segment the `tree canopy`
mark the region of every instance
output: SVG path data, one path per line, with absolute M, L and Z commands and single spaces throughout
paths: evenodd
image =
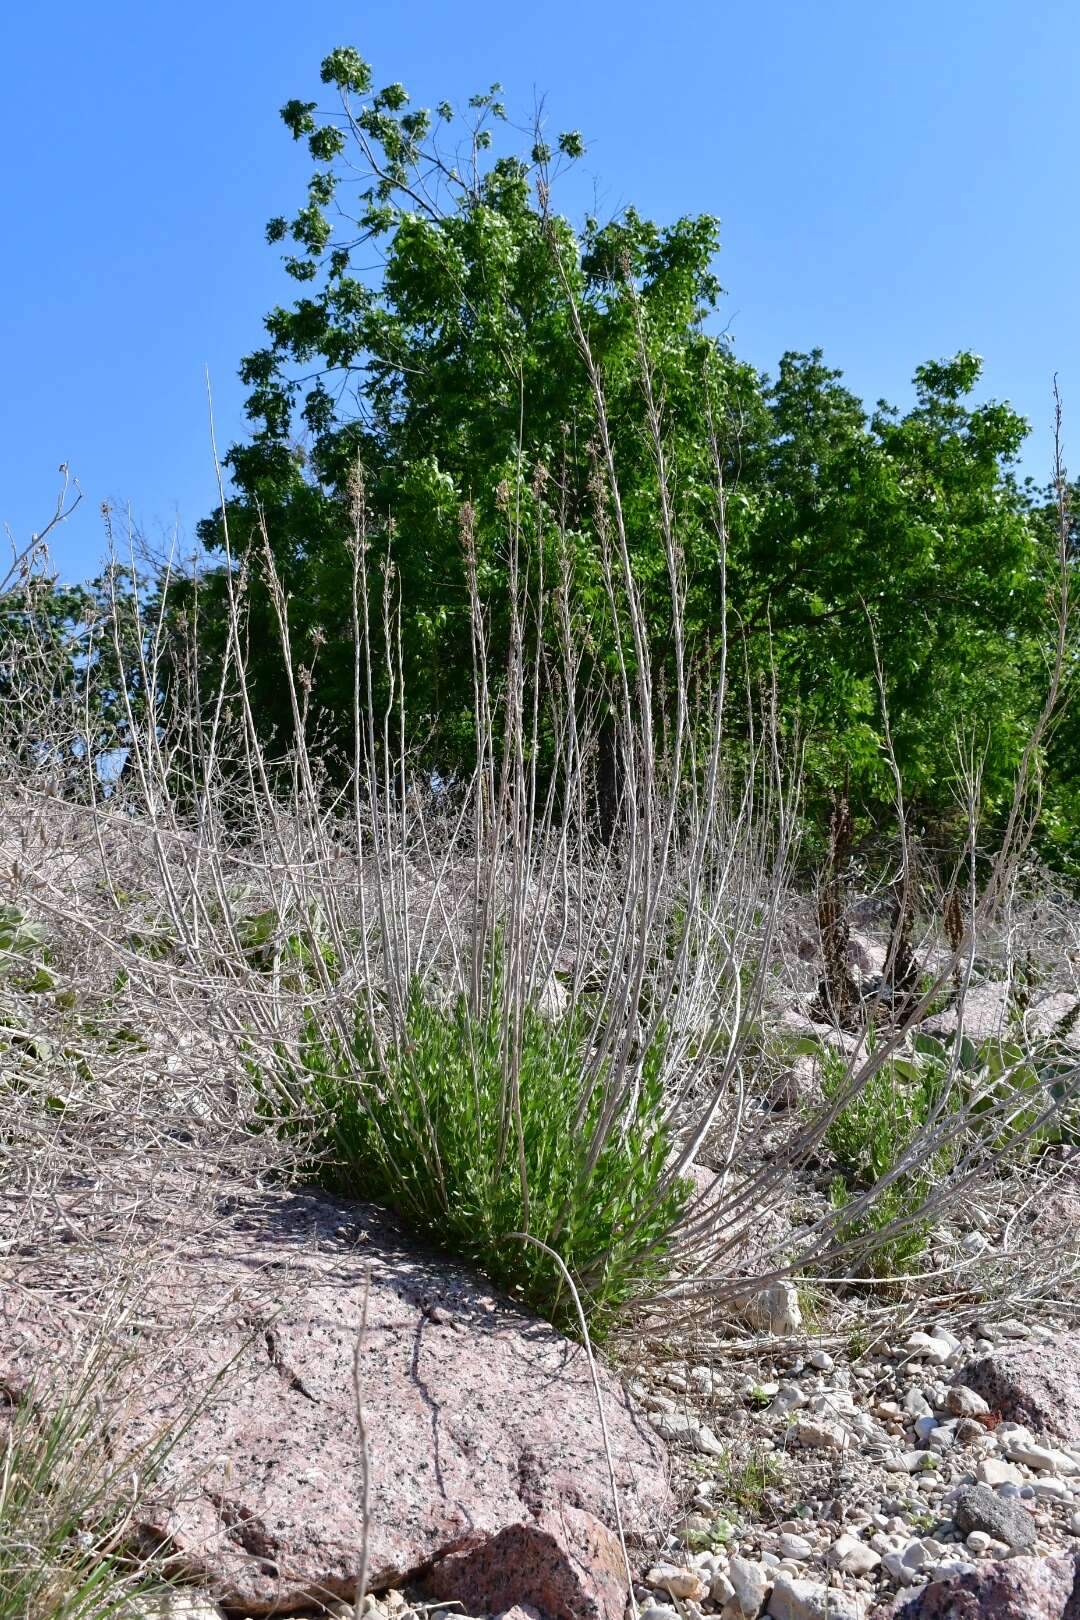
M 892 801 L 892 781 L 883 748 L 886 719 L 911 803 L 926 817 L 947 817 L 958 737 L 985 751 L 984 787 L 990 807 L 1003 798 L 1041 696 L 1053 536 L 1036 493 L 1015 474 L 1027 424 L 1006 403 L 973 403 L 981 362 L 967 350 L 918 368 L 912 407 L 867 409 L 817 351 L 784 354 L 771 378 L 741 360 L 717 325 L 719 222 L 705 214 L 659 225 L 629 208 L 613 219 L 569 218 L 554 206 L 585 148 L 581 134 L 534 131 L 517 151 L 498 85 L 455 110 L 414 108 L 400 83 L 376 91 L 371 69 L 354 48 L 337 48 L 321 64 L 334 107 L 293 99 L 280 112 L 292 138 L 307 145 L 314 167 L 299 211 L 268 223 L 297 295 L 265 316 L 266 343 L 241 362 L 251 434 L 228 451 L 228 563 L 220 509 L 199 526 L 214 561 L 197 585 L 204 654 L 210 664 L 224 652 L 228 569 L 247 565 L 251 691 L 264 733 L 287 740 L 293 721 L 260 565 L 264 536 L 290 600 L 290 638 L 310 683 L 309 722 L 344 753 L 353 728 L 352 515 L 362 479 L 367 549 L 392 567 L 406 683 L 428 766 L 449 776 L 472 757 L 472 647 L 464 528 L 486 602 L 493 655 L 506 651 L 509 511 L 546 569 L 547 590 L 569 565 L 582 600 L 595 602 L 586 660 L 602 668 L 617 628 L 605 619 L 599 583 L 607 540 L 596 466 L 610 455 L 632 565 L 651 634 L 649 655 L 672 691 L 670 561 L 675 554 L 686 591 L 684 682 L 709 672 L 724 641 L 749 692 L 774 690 L 785 727 L 805 745 L 811 802 L 848 774 L 856 802 L 871 817 Z

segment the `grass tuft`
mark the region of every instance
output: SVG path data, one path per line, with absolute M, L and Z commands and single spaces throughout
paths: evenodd
M 602 1338 L 616 1311 L 662 1275 L 670 1241 L 689 1194 L 685 1182 L 663 1185 L 671 1148 L 660 1076 L 664 1036 L 659 1035 L 640 1063 L 638 1082 L 613 1130 L 601 1118 L 611 1099 L 603 1063 L 588 1080 L 589 1023 L 582 1010 L 550 1022 L 527 1004 L 509 1021 L 493 996 L 491 1006 L 475 1014 L 461 995 L 448 1007 L 435 1005 L 414 981 L 400 1039 L 387 1050 L 366 1015 L 358 1012 L 348 1046 L 309 1015 L 300 1064 L 291 1067 L 286 1081 L 291 1098 L 314 1123 L 319 1150 L 314 1173 L 329 1191 L 387 1204 L 414 1230 L 487 1274 L 493 1282 L 566 1331 L 576 1331 L 576 1314 L 563 1275 L 551 1257 L 531 1244 L 508 1241 L 510 1233 L 527 1232 L 558 1252 L 586 1304 L 591 1335 Z M 514 1043 L 507 1047 L 507 1029 L 517 1027 Z

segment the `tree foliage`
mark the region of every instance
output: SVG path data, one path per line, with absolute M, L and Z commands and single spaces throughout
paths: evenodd
M 251 434 L 228 451 L 229 507 L 201 524 L 201 540 L 226 562 L 197 585 L 204 644 L 212 661 L 224 648 L 228 568 L 246 567 L 252 690 L 261 726 L 286 741 L 293 723 L 259 564 L 266 543 L 289 596 L 291 644 L 310 681 L 309 722 L 344 753 L 351 738 L 353 677 L 350 532 L 358 478 L 363 480 L 367 554 L 391 579 L 413 719 L 430 767 L 449 777 L 472 758 L 472 649 L 463 512 L 497 662 L 507 648 L 506 585 L 513 535 L 524 538 L 544 591 L 569 567 L 580 599 L 591 607 L 585 666 L 604 670 L 617 628 L 605 614 L 601 583 L 610 517 L 596 469 L 610 450 L 630 556 L 652 634 L 650 656 L 672 690 L 668 526 L 686 583 L 684 682 L 709 677 L 724 637 L 751 694 L 775 690 L 785 725 L 804 740 L 812 798 L 848 772 L 857 804 L 873 816 L 894 791 L 883 751 L 886 715 L 908 794 L 925 815 L 946 816 L 958 738 L 986 753 L 985 790 L 991 806 L 1004 795 L 1040 693 L 1050 538 L 1032 491 L 1014 476 L 1027 425 L 1006 403 L 972 403 L 981 363 L 968 351 L 918 368 L 912 407 L 867 410 L 817 352 L 784 355 L 771 379 L 740 360 L 716 326 L 718 222 L 706 214 L 659 225 L 631 209 L 605 222 L 588 213 L 575 225 L 552 202 L 585 150 L 580 133 L 536 134 L 517 152 L 497 85 L 455 110 L 414 108 L 400 83 L 375 91 L 371 69 L 353 48 L 339 48 L 321 64 L 335 107 L 294 99 L 280 113 L 293 139 L 306 144 L 314 167 L 299 211 L 269 222 L 297 296 L 265 317 L 266 343 L 241 362 Z

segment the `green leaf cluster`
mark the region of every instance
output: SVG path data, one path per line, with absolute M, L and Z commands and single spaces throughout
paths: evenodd
M 719 225 L 707 214 L 658 225 L 629 207 L 616 218 L 573 221 L 554 210 L 557 181 L 585 152 L 579 132 L 535 136 L 518 150 L 496 85 L 463 110 L 416 108 L 398 82 L 376 90 L 374 72 L 353 47 L 338 48 L 321 66 L 338 103 L 290 100 L 281 117 L 315 165 L 299 211 L 269 222 L 298 295 L 265 316 L 266 342 L 241 362 L 251 434 L 228 451 L 230 556 L 248 565 L 252 701 L 263 735 L 286 747 L 293 723 L 269 597 L 258 581 L 263 529 L 289 598 L 293 653 L 312 677 L 307 720 L 333 760 L 349 756 L 354 662 L 349 535 L 357 469 L 363 476 L 370 567 L 384 563 L 400 625 L 411 730 L 429 768 L 448 781 L 473 761 L 472 635 L 461 522 L 466 510 L 496 669 L 508 654 L 510 553 L 515 547 L 537 599 L 551 595 L 566 563 L 582 620 L 583 682 L 602 680 L 614 666 L 617 627 L 606 610 L 600 570 L 611 513 L 598 476 L 599 426 L 584 336 L 603 390 L 623 520 L 649 630 L 652 676 L 670 711 L 676 687 L 668 562 L 662 541 L 666 500 L 686 585 L 684 681 L 707 686 L 726 638 L 752 705 L 777 697 L 783 730 L 805 748 L 811 816 L 846 773 L 857 809 L 869 819 L 888 813 L 893 797 L 876 660 L 880 654 L 892 740 L 915 815 L 940 825 L 953 819 L 956 750 L 965 739 L 984 755 L 985 810 L 1000 815 L 1044 688 L 1054 538 L 1042 497 L 1014 472 L 1028 425 L 1006 403 L 973 401 L 982 363 L 968 350 L 917 369 L 912 407 L 867 409 L 817 351 L 785 354 L 771 377 L 740 361 L 717 326 Z M 1064 861 L 1073 845 L 1080 749 L 1060 731 L 1053 745 L 1062 790 L 1049 794 L 1052 846 Z M 222 568 L 210 568 L 196 587 L 205 659 L 215 668 L 227 658 L 227 594 Z M 199 527 L 204 544 L 218 561 L 225 530 L 220 510 Z M 663 483 L 643 379 L 647 372 L 659 422 Z M 376 647 L 375 706 L 391 688 Z M 534 632 L 553 657 L 552 628 Z M 191 617 L 181 590 L 174 611 Z
M 663 1274 L 664 1260 L 687 1197 L 687 1183 L 661 1188 L 671 1146 L 664 1116 L 660 1071 L 662 1036 L 644 1059 L 637 1095 L 624 1103 L 615 1130 L 602 1131 L 601 1115 L 608 1100 L 602 1072 L 591 1086 L 585 1084 L 588 1022 L 581 1012 L 550 1023 L 529 1007 L 521 1008 L 517 1041 L 511 1041 L 497 1006 L 476 1015 L 460 997 L 447 1007 L 436 1005 L 414 984 L 399 1040 L 388 1047 L 364 1014 L 358 1012 L 348 1049 L 309 1014 L 299 1066 L 286 1064 L 282 1076 L 262 1075 L 266 1096 L 285 1095 L 286 1119 L 313 1118 L 317 1145 L 312 1171 L 323 1185 L 344 1196 L 370 1198 L 397 1211 L 412 1229 L 481 1270 L 511 1295 L 573 1334 L 578 1331 L 577 1314 L 560 1270 L 547 1253 L 510 1235 L 529 1232 L 559 1254 L 582 1297 L 593 1337 L 601 1338 L 617 1310 Z
M 974 1137 L 988 1150 L 1037 1154 L 1048 1146 L 1080 1140 L 1080 1104 L 1077 1099 L 1075 1058 L 1055 1036 L 1030 1045 L 993 1036 L 977 1045 L 964 1035 L 953 1044 L 916 1032 L 910 1052 L 886 1059 L 841 1111 L 826 1133 L 826 1142 L 842 1169 L 829 1191 L 832 1204 L 842 1211 L 857 1193 L 881 1189 L 862 1215 L 840 1226 L 847 1239 L 882 1233 L 870 1249 L 870 1267 L 877 1276 L 895 1276 L 909 1269 L 924 1249 L 930 1223 L 919 1216 L 934 1185 L 949 1173 L 958 1156 Z M 823 1087 L 826 1099 L 838 1096 L 851 1081 L 846 1063 L 831 1051 L 822 1055 Z M 943 1130 L 942 1144 L 928 1154 L 915 1151 L 920 1137 L 936 1124 Z M 961 1110 L 967 1115 L 962 1132 L 956 1128 Z

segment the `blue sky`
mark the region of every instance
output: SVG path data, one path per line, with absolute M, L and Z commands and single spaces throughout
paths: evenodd
M 309 166 L 276 117 L 288 97 L 316 98 L 320 58 L 337 43 L 354 43 L 374 66 L 377 84 L 402 79 L 416 102 L 459 101 L 501 79 L 511 114 L 526 122 L 542 94 L 553 129 L 579 127 L 589 142 L 585 179 L 608 214 L 629 202 L 660 220 L 697 210 L 720 215 L 724 247 L 718 267 L 737 351 L 765 369 L 786 349 L 820 346 L 860 395 L 905 403 L 916 364 L 967 347 L 986 357 L 984 393 L 1009 398 L 1034 424 L 1026 467 L 1040 479 L 1048 468 L 1051 375 L 1058 371 L 1065 398 L 1067 440 L 1080 445 L 1080 330 L 1076 318 L 1080 225 L 1074 97 L 1080 77 L 1080 7 L 1075 0 L 860 0 L 550 0 L 542 9 L 494 0 L 361 4 L 322 0 L 191 0 L 167 6 L 140 0 L 54 0 L 48 5 L 7 4 L 0 22 L 0 81 L 3 87 L 0 285 L 0 517 L 21 541 L 46 522 L 56 495 L 58 463 L 68 461 L 86 491 L 83 507 L 57 535 L 52 553 L 65 578 L 91 573 L 103 549 L 100 502 L 126 504 L 153 540 L 178 524 L 190 547 L 195 523 L 216 502 L 203 375 L 209 369 L 222 447 L 244 431 L 237 359 L 260 341 L 261 314 L 295 290 L 262 235 L 267 218 L 298 207 Z

